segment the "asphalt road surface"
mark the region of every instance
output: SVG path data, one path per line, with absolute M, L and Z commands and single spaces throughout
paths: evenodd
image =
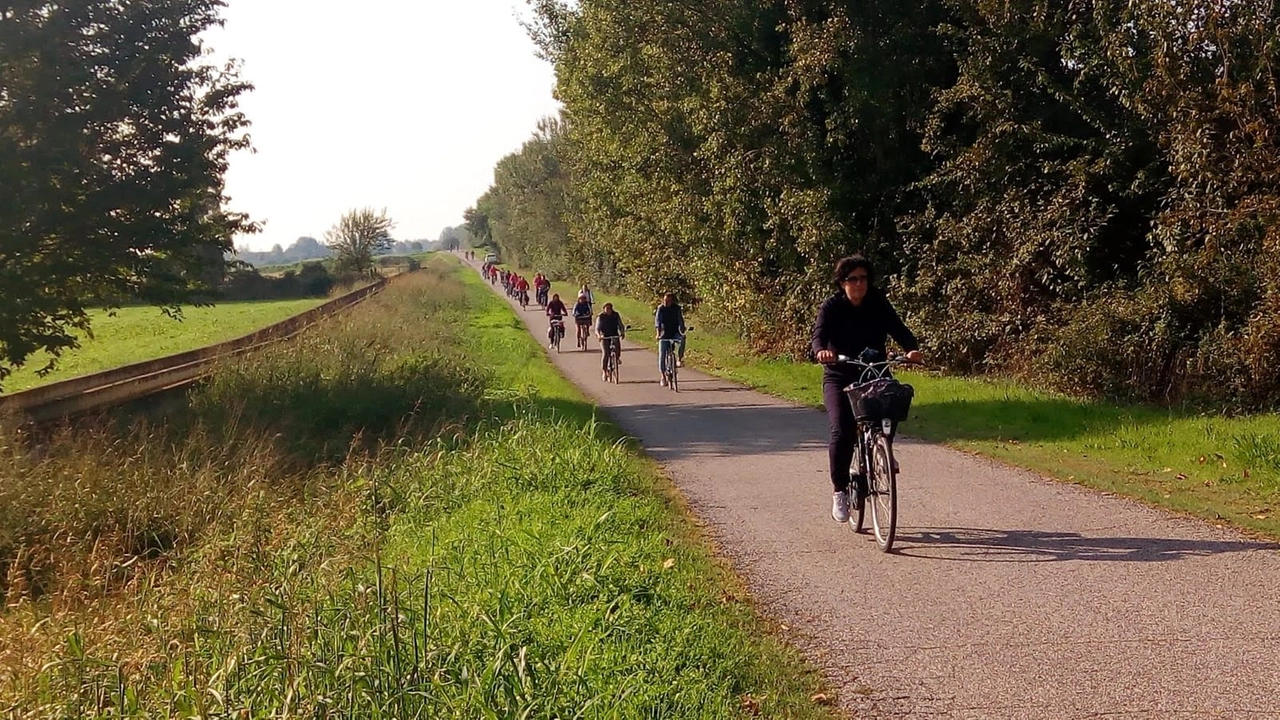
M 655 353 L 626 344 L 619 386 L 602 383 L 595 339 L 586 353 L 573 349 L 572 325 L 562 353 L 550 353 L 557 366 L 661 463 L 751 590 L 761 610 L 784 626 L 787 638 L 825 671 L 843 706 L 854 717 L 1058 718 L 1280 717 L 1280 556 L 1275 545 L 927 443 L 900 438 L 895 447 L 901 465 L 898 538 L 892 555 L 879 552 L 873 540 L 831 520 L 823 414 L 684 368 L 678 395 L 660 386 Z M 545 345 L 546 321 L 537 305 L 523 311 L 516 310 Z M 651 317 L 625 319 L 650 333 Z

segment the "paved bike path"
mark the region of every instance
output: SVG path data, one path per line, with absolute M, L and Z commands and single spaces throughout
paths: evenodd
M 656 354 L 625 342 L 620 385 L 601 383 L 597 343 L 586 353 L 573 349 L 570 333 L 563 353 L 549 353 L 558 367 L 661 463 L 746 582 L 763 611 L 784 625 L 787 638 L 827 673 L 842 706 L 858 717 L 1060 718 L 1280 717 L 1280 552 L 1268 543 L 933 445 L 901 437 L 895 448 L 901 464 L 899 533 L 894 554 L 881 554 L 869 535 L 857 535 L 830 519 L 823 414 L 694 371 L 682 369 L 680 394 L 659 387 Z M 545 340 L 545 319 L 537 307 L 515 308 L 536 337 Z M 646 328 L 649 318 L 625 318 Z

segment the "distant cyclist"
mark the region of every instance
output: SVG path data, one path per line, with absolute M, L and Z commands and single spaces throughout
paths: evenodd
M 606 302 L 603 306 L 602 311 L 597 320 L 595 328 L 602 352 L 602 379 L 608 380 L 606 372 L 608 354 L 612 353 L 616 359 L 617 365 L 621 365 L 621 339 L 625 338 L 625 326 L 620 315 L 615 311 L 612 303 Z
M 548 304 L 545 311 L 548 318 L 552 321 L 548 330 L 549 347 L 554 344 L 554 337 L 553 333 L 557 331 L 561 333 L 560 339 L 563 339 L 563 320 L 568 314 L 568 309 L 560 298 L 559 294 L 554 294 Z M 560 323 L 557 328 L 556 320 Z
M 907 353 L 906 360 L 921 363 L 922 357 L 916 337 L 905 325 L 883 291 L 876 286 L 873 266 L 864 256 L 856 255 L 838 260 L 833 277 L 838 290 L 820 308 L 812 334 L 811 349 L 816 360 L 826 365 L 823 378 L 823 396 L 829 422 L 829 469 L 833 490 L 832 516 L 838 523 L 849 520 L 849 482 L 856 441 L 856 423 L 850 401 L 843 389 L 859 380 L 860 371 L 847 365 L 835 363 L 839 355 L 857 358 L 868 349 L 882 357 L 886 354 L 886 339 L 891 336 Z M 860 477 L 855 480 L 861 484 L 865 480 Z
M 658 357 L 663 386 L 667 385 L 667 374 L 666 362 L 669 344 L 676 344 L 677 367 L 683 367 L 683 361 L 685 346 L 686 327 L 682 311 L 673 293 L 668 293 L 664 295 L 662 304 L 655 311 L 654 322 L 656 333 L 656 337 L 659 342 Z
M 585 295 L 587 302 L 591 304 L 594 308 L 594 297 L 592 292 L 587 283 L 583 283 L 579 291 L 579 295 Z
M 536 302 L 540 305 L 546 306 L 547 298 L 551 283 L 540 271 L 534 275 L 533 286 L 535 289 Z
M 524 277 L 517 277 L 516 284 L 516 290 L 518 299 L 522 305 L 527 305 L 529 300 L 528 293 L 529 287 L 529 283 Z

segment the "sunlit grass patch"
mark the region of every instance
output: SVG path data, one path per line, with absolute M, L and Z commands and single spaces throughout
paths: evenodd
M 236 338 L 306 311 L 325 301 L 321 297 L 297 300 L 221 303 L 213 307 L 184 307 L 180 320 L 167 316 L 155 307 L 125 307 L 110 313 L 98 310 L 90 311 L 93 337 L 80 337 L 81 348 L 63 353 L 53 371 L 42 377 L 37 373 L 49 360 L 43 355 L 34 356 L 3 381 L 3 392 L 9 393 L 186 351 Z

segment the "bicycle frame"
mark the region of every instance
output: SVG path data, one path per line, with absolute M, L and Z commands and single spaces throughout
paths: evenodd
M 678 366 L 679 354 L 678 349 L 680 341 L 687 337 L 687 327 L 685 336 L 678 339 L 663 339 L 659 341 L 660 351 L 664 355 L 665 378 L 668 388 L 674 392 L 679 392 L 678 377 Z
M 554 329 L 552 342 L 558 349 L 560 343 L 565 335 L 564 320 L 562 317 L 550 318 L 550 328 Z
M 599 340 L 603 352 L 607 352 L 607 356 L 605 359 L 605 372 L 610 374 L 613 382 L 617 383 L 618 363 L 621 352 L 621 336 L 601 336 Z
M 870 503 L 877 544 L 883 552 L 890 552 L 895 538 L 897 519 L 897 462 L 893 454 L 893 441 L 898 423 L 886 417 L 876 421 L 856 421 L 855 457 L 851 470 L 854 475 L 862 478 L 865 484 L 852 489 L 855 495 L 853 504 L 858 518 L 850 523 L 855 531 L 862 531 L 865 511 Z M 836 362 L 862 368 L 857 384 L 890 377 L 892 368 L 907 364 L 904 357 L 892 357 L 885 361 L 872 363 L 839 355 Z

